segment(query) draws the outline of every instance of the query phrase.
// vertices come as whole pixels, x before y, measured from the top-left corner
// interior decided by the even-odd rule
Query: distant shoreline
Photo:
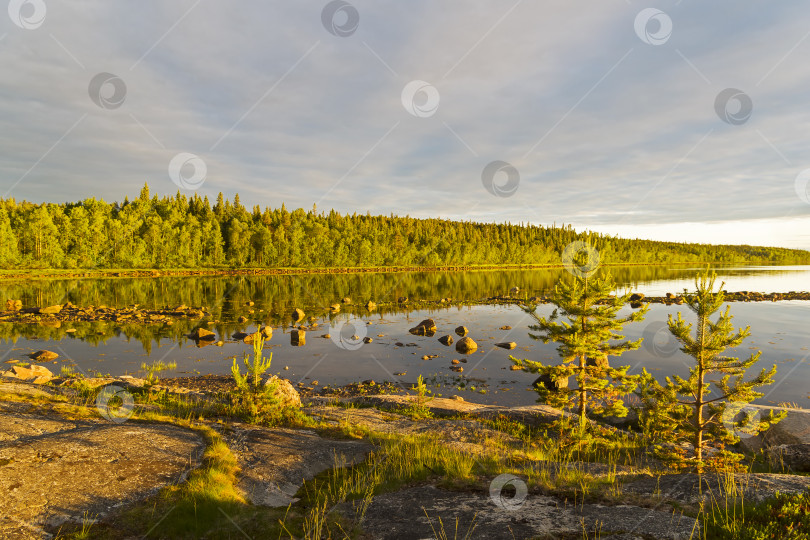
[[[196,268],[126,269],[28,269],[0,270],[0,280],[29,279],[77,278],[136,278],[159,277],[278,275],[339,274],[388,273],[466,271],[479,271],[556,269],[565,268],[562,264],[518,264],[514,265],[475,265],[407,266],[343,267],[292,268]],[[763,265],[776,266],[781,265],[798,266],[810,264],[810,261],[788,263],[769,261],[713,262],[695,262],[617,263],[603,263],[604,267],[647,266],[653,267],[668,266],[683,266],[708,265],[719,266],[742,265]]]

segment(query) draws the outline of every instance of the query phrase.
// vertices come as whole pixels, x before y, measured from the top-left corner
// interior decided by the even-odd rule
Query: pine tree
[[[679,311],[676,318],[669,316],[668,324],[670,331],[682,345],[681,351],[693,357],[695,362],[687,379],[675,376],[662,386],[644,369],[639,395],[644,403],[640,418],[647,427],[665,436],[673,443],[688,442],[694,446],[694,461],[688,460],[678,446],[669,449],[659,446],[658,453],[681,465],[691,464],[700,473],[707,466],[704,457],[708,448],[718,449],[715,467],[737,461],[741,456],[725,451],[725,445],[738,442],[737,430],[753,435],[782,419],[785,413],[758,418],[755,410],[745,406],[763,394],[753,389],[772,383],[776,370],[776,364],[769,370],[763,368],[757,376],[748,381],[743,380],[747,370],[759,360],[761,351],[751,354],[747,361],[721,355],[725,349],[739,346],[750,334],[750,326],[735,331],[728,305],[714,323],[710,319],[724,304],[723,282],[718,291],[714,290],[716,274],[707,272],[695,279],[696,292],[685,296],[685,302],[697,317],[693,336],[691,323],[687,323]]]
[[[622,417],[628,413],[621,398],[635,391],[639,376],[628,375],[629,366],[610,368],[609,358],[638,348],[642,340],[616,342],[625,338],[618,333],[626,323],[642,320],[647,310],[646,306],[621,319],[616,316],[629,299],[629,295],[611,295],[616,287],[609,274],[592,278],[586,272],[572,277],[560,279],[550,300],[557,307],[548,319],[537,315],[535,305],[523,308],[538,322],[528,328],[540,334],[528,334],[534,339],[557,342],[562,364],[548,366],[539,361],[510,359],[524,371],[540,374],[545,383],[535,385],[540,400],[560,409],[576,409],[582,426],[586,423],[586,412]],[[568,388],[568,379],[573,376],[577,385]]]

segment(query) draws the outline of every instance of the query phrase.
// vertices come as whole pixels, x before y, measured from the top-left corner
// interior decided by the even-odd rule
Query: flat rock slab
[[[324,439],[312,431],[275,428],[267,428],[237,424],[232,431],[223,434],[230,448],[237,457],[242,470],[238,486],[253,504],[275,507],[287,505],[296,500],[294,496],[305,480],[309,480],[318,474],[339,464],[352,465],[363,461],[374,446],[366,442]]]
[[[336,425],[344,424],[359,425],[378,432],[401,435],[428,436],[441,441],[453,449],[481,455],[494,448],[500,449],[505,446],[517,449],[523,449],[522,441],[503,432],[483,426],[478,421],[462,419],[433,419],[429,421],[414,421],[402,415],[390,413],[372,408],[352,408],[348,409],[331,406],[311,406],[306,409],[307,414],[322,421]]]
[[[100,519],[113,509],[148,496],[167,484],[182,482],[193,467],[197,466],[204,447],[202,439],[193,431],[171,425],[128,422],[117,424],[100,419],[66,420],[55,414],[38,414],[36,407],[26,403],[0,402],[0,538],[39,538],[49,536],[43,530],[70,521],[81,522],[84,511]]]
[[[569,414],[545,405],[540,404],[528,406],[513,407],[479,404],[471,402],[444,398],[434,398],[424,404],[435,414],[443,416],[469,415],[484,418],[491,418],[502,416],[532,426],[546,425],[564,414]],[[343,403],[352,403],[372,406],[383,409],[394,409],[409,406],[413,401],[415,396],[389,395],[372,395],[368,396],[357,396],[337,399]],[[335,398],[319,397],[312,397],[309,401],[314,404],[324,404],[335,401]]]
[[[499,506],[485,493],[451,492],[427,485],[375,496],[362,521],[362,529],[369,537],[381,540],[416,540],[441,537],[442,527],[448,538],[490,539],[497,538],[584,538],[592,538],[633,538],[688,539],[695,524],[694,518],[671,512],[633,506],[606,506],[594,504],[570,504],[554,497],[529,494],[523,502],[513,508]],[[354,515],[351,503],[345,503],[337,508],[347,515]],[[474,523],[474,528],[468,537],[467,532]]]
[[[725,500],[727,480],[715,473],[706,473],[701,482],[697,474],[673,474],[663,475],[658,478],[652,477],[643,477],[622,485],[623,492],[636,494],[653,501],[676,501],[683,504],[695,504],[708,499]],[[774,496],[777,492],[787,494],[801,493],[810,489],[810,477],[797,475],[762,473],[734,474],[734,488],[738,494],[744,494],[745,502],[759,502]],[[733,497],[734,493],[729,482],[729,496]]]

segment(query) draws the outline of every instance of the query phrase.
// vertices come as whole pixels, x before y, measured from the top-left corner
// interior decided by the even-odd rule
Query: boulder
[[[301,400],[298,392],[288,380],[273,375],[265,381],[266,385],[276,384],[276,396],[280,398],[282,406],[286,406],[301,407]]]
[[[478,348],[477,344],[471,337],[467,336],[468,337],[464,337],[457,342],[455,347],[457,352],[467,354],[475,352]]]
[[[259,331],[259,332],[265,340],[269,340],[271,339],[273,334],[273,330],[272,327],[268,326],[263,326]]]
[[[534,386],[538,386],[542,385],[548,390],[553,392],[568,388],[569,382],[569,377],[553,379],[546,374],[542,374],[531,384]]]
[[[502,348],[511,350],[512,349],[516,348],[516,346],[517,346],[515,342],[503,342],[499,343],[496,343],[495,346]]]
[[[301,346],[305,345],[305,341],[306,331],[301,329],[293,329],[290,334],[291,338],[291,345],[296,346]]]
[[[607,356],[602,356],[598,358],[586,358],[586,365],[588,366],[602,368],[609,368],[609,362]]]
[[[459,336],[464,337],[468,332],[467,328],[464,326],[459,326],[455,329],[455,333]]]
[[[421,322],[415,327],[410,329],[409,332],[414,335],[427,336],[433,336],[437,329],[433,320],[434,319],[426,319]]]
[[[44,384],[50,381],[53,377],[53,373],[43,366],[37,365],[33,365],[29,367],[15,366],[5,373],[5,375],[37,384]]]
[[[196,328],[189,336],[190,338],[197,341],[203,340],[206,341],[213,341],[216,337],[215,333],[203,328]]]
[[[21,300],[10,300],[10,299],[6,301],[6,310],[9,311],[17,311],[21,310],[22,306],[22,304]]]
[[[781,445],[768,448],[767,453],[768,460],[772,468],[778,472],[783,470],[796,473],[805,472],[810,472],[810,443],[801,444]]]
[[[299,308],[295,308],[291,313],[291,317],[294,322],[297,322],[303,320],[305,316],[305,314],[303,310]]]
[[[761,434],[751,437],[741,438],[740,444],[748,451],[757,452],[765,447],[772,447],[788,445],[810,444],[810,410],[791,408],[785,408],[753,404],[749,406],[758,409],[763,417],[772,412],[775,414],[782,410],[787,410],[787,416],[782,420]]]
[[[246,332],[236,331],[238,332],[233,333],[231,337],[236,340],[242,340],[246,338],[249,334],[245,333]]]
[[[452,336],[450,335],[446,335],[439,338],[438,341],[442,344],[446,346],[448,346],[452,344],[454,340]]]
[[[644,299],[645,295],[640,293],[633,293],[629,298],[630,302],[639,302]]]
[[[43,314],[57,314],[61,311],[62,307],[62,305],[53,305],[48,307],[40,308],[38,313]]]
[[[43,350],[39,350],[29,355],[30,358],[38,362],[52,361],[59,357],[59,355],[53,351]]]

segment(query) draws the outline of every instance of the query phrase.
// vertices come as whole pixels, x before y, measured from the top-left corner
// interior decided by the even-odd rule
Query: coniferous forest
[[[0,200],[0,268],[124,268],[274,267],[289,268],[403,266],[447,266],[559,264],[561,251],[573,240],[588,240],[599,250],[602,263],[753,262],[808,263],[810,252],[773,247],[725,246],[633,240],[576,231],[570,226],[545,227],[520,224],[496,224],[392,216],[342,215],[332,210],[271,208],[255,205],[249,210],[236,195],[232,201],[224,199],[221,193],[213,205],[205,198],[177,193],[176,197],[152,197],[146,184],[137,199],[111,203],[93,199],[61,204],[37,204],[11,199]]]

